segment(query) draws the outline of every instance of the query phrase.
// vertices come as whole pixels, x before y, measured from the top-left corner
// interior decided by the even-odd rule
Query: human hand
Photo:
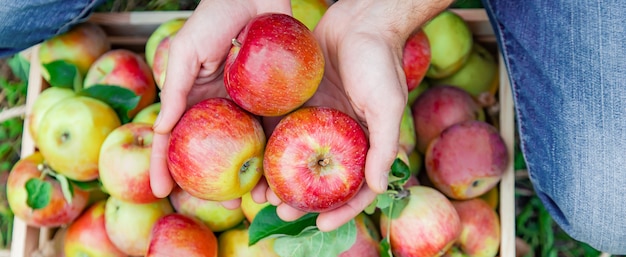
[[[155,123],[150,166],[150,183],[154,195],[161,198],[168,196],[175,185],[167,167],[167,151],[170,132],[187,108],[209,97],[228,97],[224,87],[223,78],[223,63],[231,46],[231,39],[235,37],[250,19],[261,13],[272,12],[291,14],[290,2],[286,0],[203,0],[176,35],[173,40],[171,45],[167,67],[167,76],[160,96],[162,106],[158,117]],[[237,199],[229,205],[238,205]]]
[[[377,194],[384,192],[387,188],[387,177],[391,166],[397,155],[400,122],[407,99],[407,87],[402,65],[402,53],[407,37],[419,26],[447,6],[450,1],[439,1],[429,6],[416,6],[416,1],[394,1],[342,0],[332,5],[317,26],[314,32],[324,52],[326,63],[324,78],[315,95],[305,105],[313,106],[317,105],[333,107],[350,115],[359,121],[369,137],[369,148],[366,158],[365,171],[366,183],[355,197],[343,206],[328,212],[320,213],[317,220],[317,227],[323,231],[333,230],[352,219],[367,207],[375,198]],[[277,211],[280,218],[287,221],[296,219],[306,214],[283,203],[266,185],[266,199],[271,203],[278,206]],[[275,118],[266,119],[266,131],[271,134],[271,127],[279,121]],[[253,191],[253,198],[260,199],[258,191]],[[416,18],[419,13],[425,14]]]

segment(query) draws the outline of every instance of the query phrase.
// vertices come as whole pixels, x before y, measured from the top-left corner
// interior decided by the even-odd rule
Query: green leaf
[[[96,190],[101,188],[101,182],[97,179],[90,181],[78,181],[70,180],[71,183],[80,189],[85,191],[89,191]]]
[[[379,244],[380,246],[380,257],[393,257],[393,256],[390,245],[389,240],[386,236],[385,238],[383,238]]]
[[[410,177],[411,174],[409,166],[403,161],[399,158],[396,158],[393,163],[391,167],[391,171],[389,175],[389,184],[393,184],[394,188],[399,188],[406,183]]]
[[[40,209],[46,207],[49,203],[51,199],[52,193],[52,184],[46,181],[36,178],[32,178],[27,181],[25,185],[27,193],[27,205],[35,210]]]
[[[82,77],[76,65],[63,60],[58,60],[42,65],[49,75],[49,85],[56,87],[62,87],[72,89],[78,92],[82,87]]]
[[[70,184],[68,179],[63,175],[59,174],[54,174],[55,179],[60,182],[62,192],[65,199],[67,203],[71,205],[72,203],[72,199],[74,194],[72,185]]]
[[[78,95],[87,96],[103,101],[114,109],[118,115],[123,125],[124,124],[130,122],[128,112],[136,107],[140,100],[140,96],[136,95],[133,91],[123,87],[114,85],[104,85],[98,84],[84,89],[78,93]]]
[[[282,236],[277,238],[274,245],[274,249],[277,254],[282,257],[300,256],[321,257],[335,257],[351,248],[356,240],[357,233],[355,220],[353,219],[335,230],[327,232],[323,232],[314,227],[303,231],[299,234],[294,236]]]
[[[378,201],[376,197],[373,202],[368,205],[364,210],[365,213],[369,215],[375,214],[374,213],[378,204]]]
[[[402,212],[407,205],[409,201],[408,197],[395,198],[392,196],[392,201],[388,206],[384,208],[380,208],[381,210],[384,214],[392,219],[399,217]]]
[[[17,54],[10,58],[7,62],[11,69],[14,75],[18,77],[19,79],[25,83],[28,83],[28,78],[30,67],[30,62],[26,59],[20,54]]]
[[[259,241],[269,236],[288,235],[298,235],[304,230],[309,227],[315,226],[316,219],[318,215],[317,213],[309,213],[305,215],[297,220],[290,222],[283,221],[276,213],[276,206],[270,205],[265,207],[256,215],[249,228],[249,245],[253,245]]]

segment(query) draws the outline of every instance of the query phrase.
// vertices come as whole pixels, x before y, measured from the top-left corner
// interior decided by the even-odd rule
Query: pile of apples
[[[102,28],[87,22],[41,44],[38,54],[44,77],[51,86],[42,91],[33,105],[27,126],[37,148],[35,153],[20,160],[10,173],[7,189],[9,204],[16,217],[35,227],[65,228],[64,256],[278,256],[273,247],[275,238],[266,238],[249,246],[248,226],[269,203],[256,203],[250,192],[262,177],[281,201],[301,211],[318,213],[332,210],[348,202],[364,185],[365,156],[369,146],[366,135],[357,121],[341,111],[326,107],[302,107],[316,92],[323,75],[325,59],[311,31],[329,5],[324,0],[294,1],[294,17],[280,14],[262,14],[251,20],[234,41],[224,64],[224,83],[228,96],[206,99],[188,108],[172,131],[167,155],[168,167],[177,186],[167,198],[155,198],[150,190],[149,169],[154,123],[160,109],[158,94],[164,82],[170,43],[187,19],[175,19],[162,23],[147,40],[145,54],[112,48]],[[444,11],[407,39],[404,54],[404,68],[410,95],[400,129],[398,158],[411,170],[410,178],[385,193],[404,203],[395,213],[382,211],[380,197],[375,211],[361,213],[354,219],[357,230],[356,242],[339,256],[381,256],[390,252],[395,256],[494,256],[498,253],[500,234],[496,187],[508,162],[507,149],[496,128],[485,121],[483,98],[488,94],[493,99],[497,86],[497,66],[492,55],[472,39],[472,34],[462,18],[450,11]],[[280,120],[271,133],[266,133],[260,117],[276,117]],[[241,206],[235,209],[226,209],[219,202],[240,198]],[[381,247],[386,240],[389,250]]]

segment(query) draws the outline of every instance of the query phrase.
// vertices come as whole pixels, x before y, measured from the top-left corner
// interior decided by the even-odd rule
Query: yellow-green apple
[[[249,237],[248,228],[244,226],[239,226],[223,232],[218,236],[218,257],[276,257],[280,256],[274,251],[275,238],[269,237],[261,240],[255,244],[250,246],[248,245]]]
[[[412,106],[417,98],[425,91],[430,88],[430,84],[425,78],[415,89],[408,92],[408,96],[407,103],[408,106]]]
[[[390,242],[390,246],[394,256],[400,257],[413,256],[439,256],[452,246],[460,235],[462,227],[459,216],[449,199],[436,189],[424,186],[413,186],[408,187],[409,193],[407,205],[402,210],[397,217],[392,218],[383,213],[380,215],[380,230],[383,238],[389,237]]]
[[[355,221],[357,232],[356,240],[354,244],[346,251],[341,253],[338,257],[380,257],[380,245],[379,247],[380,239],[380,234],[374,222],[365,214],[365,213],[361,213],[355,217]]]
[[[194,105],[186,111],[171,132],[168,153],[168,168],[173,178],[182,189],[195,197],[207,200],[218,201],[224,201],[239,198],[255,186],[263,174],[263,157],[266,141],[266,137],[259,119],[238,106],[231,100],[227,98],[209,98]]]
[[[110,195],[106,202],[105,209],[105,229],[112,243],[119,249],[126,254],[132,256],[144,256],[147,252],[150,241],[150,236],[153,226],[160,218],[175,212],[167,198],[163,198],[151,203],[143,204],[138,204],[122,201]]]
[[[201,222],[195,219],[180,213],[171,213],[160,218],[154,225],[149,236],[149,242],[146,257],[176,256],[195,257],[218,257],[218,243],[214,232]]]
[[[464,256],[471,257],[493,257],[497,255],[500,244],[500,223],[499,216],[491,206],[481,198],[474,198],[469,200],[459,201],[451,201],[456,210],[460,218],[462,227],[462,231],[456,243],[459,247]]]
[[[38,54],[40,65],[44,65],[56,61],[65,61],[76,66],[81,78],[83,78],[93,63],[97,59],[103,54],[111,49],[111,45],[104,30],[98,25],[93,23],[85,22],[74,27],[64,33],[51,38],[40,44]],[[50,75],[45,68],[42,67],[42,75],[46,81],[49,81]]]
[[[470,55],[473,43],[473,35],[465,20],[457,14],[450,10],[445,10],[440,13],[425,24],[424,23],[423,29],[428,39],[431,49],[431,63],[425,77],[434,78],[441,78],[449,76],[461,68]]]
[[[72,223],[68,227],[64,240],[64,251],[65,257],[81,257],[85,256],[114,257],[124,257],[128,256],[115,246],[108,237],[105,227],[105,208],[106,200],[102,200],[93,204]]]
[[[250,20],[234,40],[225,62],[224,79],[226,90],[233,101],[246,110],[254,114],[262,116],[280,116],[292,111],[301,106],[315,94],[323,76],[325,61],[321,48],[311,31],[301,22],[289,15],[274,13],[264,13]]]
[[[417,88],[423,80],[430,65],[431,55],[430,45],[427,37],[422,28],[418,28],[407,38],[403,51],[403,69],[405,74],[408,91],[410,92]]]
[[[416,100],[412,107],[412,113],[414,117],[415,128],[417,137],[416,144],[416,150],[424,154],[429,143],[444,129],[453,124],[467,120],[476,120],[482,114],[482,109],[470,94],[463,90],[457,87],[440,85],[432,87],[420,95]]]
[[[269,202],[259,203],[256,202],[252,197],[251,192],[248,192],[241,197],[241,209],[246,219],[249,223],[253,222],[255,216],[264,208],[270,204]]]
[[[150,35],[146,42],[145,49],[145,56],[147,64],[151,67],[153,67],[154,61],[154,57],[157,51],[157,47],[163,39],[177,32],[183,26],[187,19],[188,18],[183,17],[179,17],[168,20],[160,24]]]
[[[120,126],[121,122],[116,112],[107,104],[94,98],[76,95],[78,96],[68,97],[56,104],[47,111],[41,121],[38,131],[38,147],[47,162],[53,170],[73,180],[82,181],[89,181],[98,178],[98,162],[100,149],[105,139],[111,131]]]
[[[440,135],[434,138],[427,149],[425,156],[425,162],[426,172],[434,186],[450,198],[460,200],[473,198],[482,195],[498,184],[508,164],[508,153],[506,145],[496,128],[490,124],[482,121],[470,120],[454,124],[442,131]]]
[[[499,191],[498,186],[494,186],[494,187],[485,193],[481,195],[480,194],[480,198],[487,202],[494,210],[498,207],[500,199],[499,195]]]
[[[414,119],[411,108],[410,106],[406,105],[404,109],[401,121],[399,133],[399,145],[401,149],[405,151],[406,155],[414,151],[416,143],[416,133]]]
[[[478,43],[474,43],[470,56],[461,68],[450,76],[444,78],[433,80],[433,85],[441,84],[457,86],[463,89],[475,97],[479,97],[483,94],[495,95],[498,88],[499,76],[498,69],[498,65],[494,55]]]
[[[152,147],[152,139],[154,134],[151,124],[130,122],[120,126],[110,132],[102,144],[99,155],[98,166],[99,174],[99,178],[106,192],[120,200],[135,203],[148,203],[156,201],[159,199],[153,195],[150,185],[150,158]]]
[[[42,175],[42,169],[45,168],[43,156],[38,152],[34,153],[19,160],[12,168],[7,181],[7,200],[10,208],[13,212],[15,216],[31,226],[40,227],[57,227],[68,224],[75,220],[86,207],[88,197],[89,193],[75,186],[71,185],[73,192],[71,203],[67,201],[62,192],[61,184],[55,179],[48,175]],[[48,195],[49,199],[49,203],[42,208],[33,209],[28,203],[29,194],[34,192],[27,189],[27,183],[32,179],[41,179],[50,185],[51,188]]]
[[[152,125],[155,123],[156,119],[157,118],[161,108],[161,104],[160,102],[156,102],[140,110],[135,116],[132,120],[132,122],[141,123],[147,123]]]
[[[201,199],[193,196],[183,190],[179,187],[175,187],[172,191],[169,196],[170,201],[176,212],[192,217],[202,222],[214,232],[221,232],[231,228],[241,223],[245,218],[240,206],[233,209],[228,209],[219,202],[215,201]]]
[[[38,128],[45,113],[53,106],[58,103],[62,100],[71,96],[77,95],[72,89],[59,87],[50,87],[43,90],[38,96],[33,104],[29,117],[28,126],[29,132],[35,143],[37,145]]]
[[[367,137],[357,121],[348,115],[336,109],[325,107],[303,107],[283,117],[276,126],[268,140],[263,161],[264,174],[270,188],[283,203],[305,212],[322,212],[331,210],[344,204],[351,199],[357,193],[364,183],[364,172],[365,156],[368,149]]]
[[[129,89],[141,98],[136,107],[128,112],[128,116],[132,118],[142,109],[153,103],[156,98],[157,90],[152,73],[150,68],[141,56],[129,50],[123,49],[114,49],[105,53],[93,63],[86,75],[84,82],[84,87],[88,88],[95,85],[114,85]]]
[[[314,30],[317,24],[329,7],[329,4],[324,0],[291,0],[291,4],[293,17],[297,19],[307,26],[310,30]]]
[[[422,154],[417,151],[412,151],[408,156],[409,163],[409,167],[411,174],[417,177],[421,170],[423,166],[423,158]]]
[[[169,52],[172,39],[173,41],[174,34],[166,37],[157,45],[157,50],[154,55],[154,62],[152,65],[152,71],[155,82],[158,88],[162,90],[165,82],[166,71],[167,69],[167,65],[169,57]]]

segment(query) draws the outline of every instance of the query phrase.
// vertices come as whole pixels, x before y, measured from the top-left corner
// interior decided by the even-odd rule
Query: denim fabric
[[[585,242],[599,250],[615,254],[626,254],[626,24],[626,1],[552,0],[533,0],[515,1],[483,0],[489,14],[511,78],[522,150],[528,166],[531,180],[542,201],[556,222],[575,239]]]
[[[0,0],[0,58],[6,57],[43,41],[53,36],[67,31],[70,27],[86,20],[89,16],[95,6],[104,2],[104,0],[68,0],[64,1],[58,0]]]

